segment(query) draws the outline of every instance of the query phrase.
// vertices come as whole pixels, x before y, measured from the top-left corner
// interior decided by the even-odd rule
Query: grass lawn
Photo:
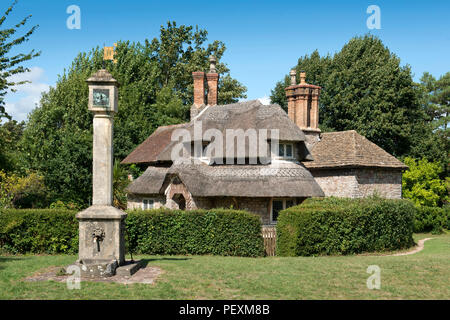
[[[406,256],[376,256],[372,255],[286,258],[277,257],[263,258],[251,258],[204,256],[138,256],[137,258],[148,259],[148,265],[161,267],[164,271],[154,285],[135,284],[129,285],[106,283],[82,282],[80,290],[68,290],[65,283],[49,282],[23,282],[23,278],[39,270],[52,266],[67,266],[75,261],[75,256],[62,255],[52,256],[42,255],[0,256],[0,299],[450,299],[450,233],[438,236],[426,234],[415,235],[415,240],[427,237],[435,238],[426,242],[424,251]],[[369,265],[378,265],[381,269],[381,290],[369,290],[366,286],[366,280],[370,275],[365,271]]]

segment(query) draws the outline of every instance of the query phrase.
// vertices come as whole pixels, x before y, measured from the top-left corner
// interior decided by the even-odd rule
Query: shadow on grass
[[[7,256],[0,256],[0,270],[4,269],[6,268],[2,265],[5,263],[11,261],[21,260],[28,259],[28,258],[21,257]]]
[[[141,259],[142,267],[146,267],[149,262],[158,261],[184,261],[193,259],[191,258],[180,258],[163,257],[159,258]]]

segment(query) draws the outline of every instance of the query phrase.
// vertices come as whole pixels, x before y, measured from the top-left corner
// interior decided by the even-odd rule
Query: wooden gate
[[[267,256],[275,256],[276,246],[276,227],[274,226],[263,226],[262,229],[262,234],[264,241],[264,245],[265,251]]]

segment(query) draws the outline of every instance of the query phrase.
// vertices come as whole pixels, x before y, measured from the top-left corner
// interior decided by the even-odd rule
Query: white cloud
[[[27,119],[27,114],[34,109],[39,102],[40,101],[41,93],[49,90],[49,85],[44,82],[44,70],[39,67],[32,67],[29,72],[11,76],[7,81],[14,82],[29,81],[31,82],[13,87],[18,91],[14,92],[9,91],[5,99],[5,106],[6,112],[12,116],[14,120],[21,121]]]
[[[270,97],[269,96],[265,96],[261,98],[256,99],[258,100],[264,105],[270,105],[271,103]]]

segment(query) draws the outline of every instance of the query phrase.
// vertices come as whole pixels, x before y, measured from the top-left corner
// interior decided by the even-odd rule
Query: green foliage
[[[134,248],[133,253],[157,254],[194,254],[201,255],[208,254],[230,256],[248,256],[255,257],[264,255],[264,247],[261,232],[261,222],[257,216],[244,211],[221,209],[186,211],[172,211],[165,209],[160,210],[138,211],[131,211],[126,220],[129,247]]]
[[[431,232],[434,234],[439,234],[443,232],[443,229],[450,229],[450,208],[448,207],[441,208],[435,207],[431,207],[421,206],[418,207],[415,215],[414,228],[414,232]]]
[[[117,63],[106,61],[105,66],[120,83],[118,112],[114,120],[114,159],[122,159],[126,156],[160,126],[180,123],[188,120],[189,108],[193,100],[193,89],[192,72],[200,70],[207,71],[209,66],[208,57],[213,53],[219,61],[225,50],[225,45],[219,41],[207,42],[207,31],[189,26],[178,26],[169,22],[166,27],[161,26],[160,37],[140,43],[118,41],[115,56]],[[95,48],[88,53],[80,53],[75,59],[70,67],[58,80],[56,86],[43,95],[40,106],[31,113],[21,144],[23,151],[25,167],[45,173],[45,182],[49,189],[52,201],[76,202],[86,206],[91,193],[92,169],[92,114],[87,110],[88,98],[88,87],[85,80],[103,66],[103,49]],[[246,88],[229,76],[229,70],[225,64],[219,62],[216,67],[221,77],[219,83],[219,103],[229,103],[245,97]]]
[[[419,102],[419,93],[412,79],[411,71],[409,66],[400,66],[400,59],[394,54],[377,38],[371,35],[353,38],[338,52],[332,56],[320,57],[317,51],[300,58],[296,67],[297,73],[301,70],[306,71],[307,82],[321,86],[322,90],[320,101],[320,128],[324,131],[331,131],[355,130],[390,153],[396,156],[407,154],[410,150],[424,135],[424,122],[425,114]],[[284,89],[290,82],[286,76],[284,81],[277,83],[271,95],[272,102],[279,103],[286,108],[286,101]]]
[[[113,202],[114,206],[122,210],[126,209],[127,203],[127,195],[125,190],[130,182],[128,178],[128,173],[124,166],[120,165],[120,162],[116,159],[114,163],[113,172]]]
[[[373,197],[364,199],[340,199],[336,198],[314,199],[308,199],[301,205],[281,211],[277,226],[277,255],[284,256],[306,256],[317,255],[350,254],[368,252],[394,250],[410,247],[414,243],[412,238],[415,209],[411,202],[404,200],[389,200]]]
[[[30,36],[34,33],[38,26],[31,27],[23,36],[12,38],[28,21],[31,17],[31,14],[19,22],[8,28],[0,29],[0,123],[2,117],[11,118],[6,112],[4,107],[5,103],[4,98],[8,91],[8,89],[15,91],[14,86],[26,83],[26,81],[14,82],[10,80],[10,76],[18,75],[29,71],[29,69],[23,67],[21,64],[41,54],[33,50],[26,54],[16,52],[15,47],[29,40]],[[12,11],[18,0],[12,1],[12,3],[0,18],[0,27],[2,27],[5,22],[7,17]],[[8,55],[12,52],[14,52],[12,56]]]
[[[75,218],[75,211],[44,209],[30,209],[22,210],[12,209],[4,210],[0,209],[0,248],[14,254],[19,253],[46,253],[50,254],[61,253],[76,253],[78,250],[78,222]]]
[[[418,87],[421,93],[421,103],[428,117],[426,123],[429,129],[423,133],[422,143],[414,145],[411,155],[420,158],[424,157],[431,161],[439,161],[444,168],[443,176],[447,176],[449,171],[449,162],[448,162],[450,146],[449,124],[450,114],[450,72],[446,73],[437,80],[426,71],[421,78]]]
[[[405,157],[404,162],[409,168],[406,172],[403,173],[402,180],[402,187],[403,197],[410,199],[418,206],[429,206],[431,207],[442,206],[443,203],[448,201],[448,192],[444,181],[439,179],[439,175],[443,170],[439,163],[431,162],[425,159],[417,160],[409,157]]]
[[[126,234],[128,251],[134,253],[161,254],[206,254],[236,256],[263,256],[264,250],[260,219],[256,216],[244,211],[222,209],[186,211],[172,211],[167,209],[142,211],[130,211],[126,220]],[[78,249],[78,223],[75,217],[75,211],[60,209],[18,210],[9,209],[0,209],[0,249],[13,253],[76,253]]]
[[[18,145],[18,141],[21,139],[25,125],[25,122],[17,122],[16,120],[12,120],[2,124],[0,119],[0,170],[3,170],[7,172],[19,169],[20,157],[21,154]]]
[[[23,177],[13,173],[6,173],[0,169],[0,208],[7,208],[20,207],[24,206],[29,207],[41,202],[45,195],[46,188],[43,182],[43,176],[33,172],[29,173]]]

